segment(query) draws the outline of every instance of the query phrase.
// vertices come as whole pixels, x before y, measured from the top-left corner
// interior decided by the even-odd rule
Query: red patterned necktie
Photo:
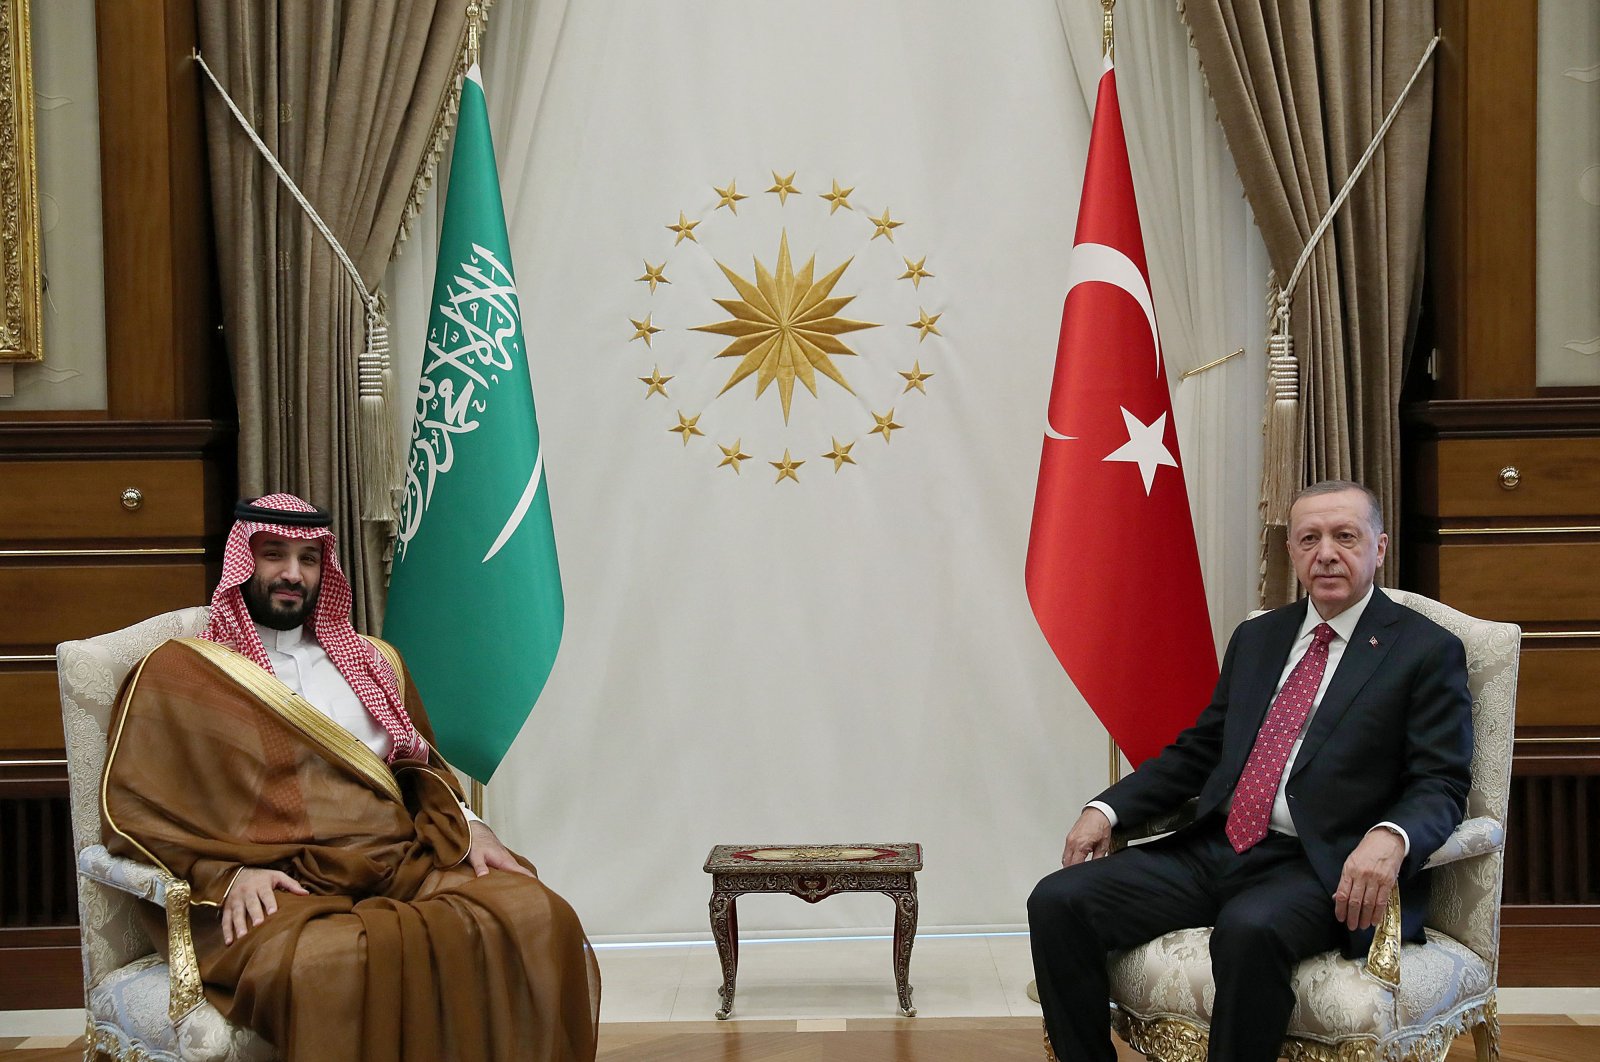
[[[1336,633],[1327,623],[1320,623],[1313,631],[1313,641],[1291,672],[1267,713],[1235,791],[1224,831],[1234,850],[1241,854],[1266,837],[1272,807],[1288,757],[1314,702],[1326,668],[1329,644]]]

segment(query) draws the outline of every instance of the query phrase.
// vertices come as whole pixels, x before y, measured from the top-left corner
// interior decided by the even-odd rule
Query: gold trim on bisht
[[[255,696],[324,752],[348,766],[375,789],[399,802],[403,802],[401,791],[389,767],[360,739],[312,705],[277,678],[238,653],[214,642],[196,638],[173,639],[197,653]]]
[[[100,785],[100,808],[105,824],[142,854],[150,865],[158,868],[174,881],[178,878],[164,863],[135,839],[120,829],[111,815],[107,798],[108,781],[120,744],[120,740],[126,721],[126,711],[117,714],[115,732],[109,736],[107,752]],[[134,694],[144,667],[149,658],[148,654],[138,665],[127,685],[124,698],[131,698]]]

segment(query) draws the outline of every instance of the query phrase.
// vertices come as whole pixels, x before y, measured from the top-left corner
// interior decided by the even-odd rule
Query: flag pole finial
[[[479,62],[481,25],[483,13],[482,6],[477,0],[468,3],[466,11],[467,29],[466,64],[468,68]]]
[[[1103,15],[1103,55],[1114,62],[1114,21],[1113,10],[1116,0],[1101,0]]]

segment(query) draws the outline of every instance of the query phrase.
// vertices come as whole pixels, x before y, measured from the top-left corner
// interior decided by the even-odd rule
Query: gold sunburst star
[[[652,346],[652,336],[663,330],[652,325],[652,314],[648,313],[643,320],[630,319],[630,324],[635,328],[635,333],[629,341],[644,339],[648,347]]]
[[[913,282],[914,288],[920,288],[920,279],[935,276],[931,272],[925,271],[926,256],[914,262],[908,257],[902,256],[908,270],[896,279],[909,279]]]
[[[830,437],[834,448],[821,456],[834,462],[834,469],[837,473],[844,463],[856,464],[855,459],[850,456],[850,451],[856,443],[853,441],[847,444],[840,444],[836,437]]]
[[[880,236],[887,236],[893,243],[893,229],[902,226],[904,222],[891,219],[890,210],[886,207],[881,217],[874,218],[868,215],[876,229],[871,239],[875,240]]]
[[[724,456],[718,467],[730,466],[736,474],[740,474],[740,463],[744,460],[750,459],[752,455],[742,452],[741,445],[742,439],[736,439],[735,443],[730,447],[718,445]]]
[[[848,200],[848,196],[854,191],[854,186],[841,189],[836,178],[832,183],[832,191],[828,193],[823,193],[818,196],[830,202],[830,216],[838,209],[842,207],[848,210],[854,210]]]
[[[895,410],[891,408],[886,414],[880,415],[873,411],[872,415],[876,421],[876,425],[868,434],[882,434],[886,445],[890,442],[891,433],[904,427],[893,420]]]
[[[920,392],[926,394],[924,381],[936,374],[920,371],[920,362],[914,361],[913,370],[908,372],[904,371],[897,373],[908,381],[902,393],[908,392],[914,388]]]
[[[646,259],[643,263],[645,274],[635,279],[639,282],[647,282],[653,294],[658,284],[668,284],[672,283],[664,275],[665,262],[658,266],[652,266]]]
[[[719,201],[714,209],[720,209],[726,206],[733,214],[737,215],[737,202],[749,197],[736,192],[736,180],[730,180],[729,185],[725,188],[712,187],[719,197]]]
[[[678,224],[664,226],[677,234],[673,245],[676,246],[686,238],[694,242],[698,241],[692,230],[700,224],[699,220],[689,221],[682,210],[680,212]]]
[[[701,436],[705,434],[696,426],[701,414],[686,418],[680,409],[677,413],[679,421],[678,425],[671,427],[667,430],[680,433],[684,445],[686,446],[692,436]]]
[[[717,263],[740,298],[715,300],[733,319],[694,327],[693,330],[735,337],[717,356],[742,358],[719,394],[724,393],[754,373],[757,378],[757,399],[776,379],[786,424],[789,416],[795,380],[799,379],[813,395],[817,394],[815,375],[819,371],[853,395],[854,391],[832,358],[857,354],[838,338],[841,334],[880,325],[836,316],[855,296],[829,297],[833,288],[854,259],[848,259],[819,280],[814,280],[815,255],[797,274],[793,268],[785,229],[781,237],[775,273],[754,259],[755,281],[747,280],[721,262]]]
[[[790,455],[790,451],[786,448],[782,462],[768,462],[779,471],[774,483],[779,482],[786,478],[790,479],[798,483],[797,469],[805,464],[804,460],[794,461]]]
[[[928,334],[943,336],[936,326],[938,320],[942,317],[942,313],[929,316],[926,311],[919,307],[919,320],[908,324],[908,326],[919,330],[919,343],[923,341]]]
[[[638,378],[641,382],[646,384],[648,388],[645,396],[646,400],[653,395],[658,393],[665,397],[670,397],[665,388],[665,384],[673,379],[673,376],[660,376],[659,371],[659,366],[654,366],[651,376]]]
[[[792,171],[786,176],[780,176],[777,171],[771,171],[775,184],[765,191],[777,194],[780,199],[780,204],[786,204],[787,194],[800,194],[799,190],[794,186],[793,181],[797,171]]]

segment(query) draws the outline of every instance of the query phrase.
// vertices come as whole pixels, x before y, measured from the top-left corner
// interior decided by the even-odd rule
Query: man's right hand
[[[1062,867],[1068,867],[1095,858],[1104,857],[1110,853],[1113,827],[1106,815],[1097,808],[1089,807],[1084,810],[1067,835],[1062,856]]]
[[[279,871],[265,868],[246,867],[239,871],[228,892],[221,909],[221,920],[225,946],[246,935],[251,927],[258,926],[278,909],[273,892],[279,890],[300,895],[309,895],[308,891],[291,877]]]

